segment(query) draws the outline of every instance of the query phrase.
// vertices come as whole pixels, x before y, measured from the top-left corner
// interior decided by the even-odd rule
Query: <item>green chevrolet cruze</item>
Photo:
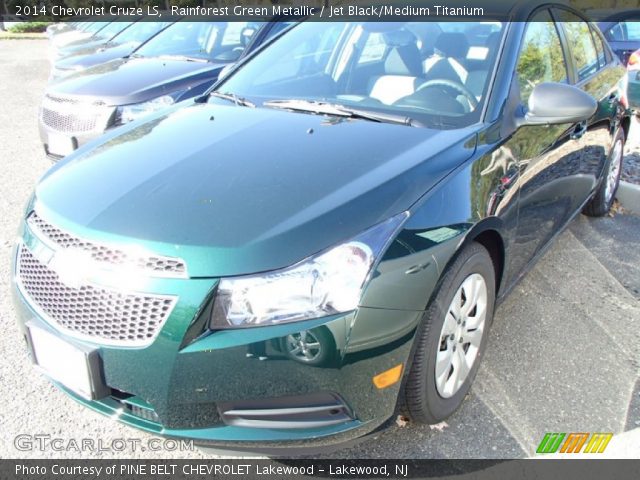
[[[383,428],[401,403],[415,421],[435,423],[452,414],[463,402],[482,358],[495,305],[577,213],[605,215],[614,199],[623,146],[629,122],[620,87],[624,72],[593,26],[568,9],[546,5],[523,13],[532,22],[352,23],[301,22],[231,70],[210,93],[115,130],[73,153],[43,176],[27,208],[15,257],[15,291],[22,332],[38,369],[79,402],[110,417],[157,434],[192,439],[206,447],[277,454],[335,447]]]

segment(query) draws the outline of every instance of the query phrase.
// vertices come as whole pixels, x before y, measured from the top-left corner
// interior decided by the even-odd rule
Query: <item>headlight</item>
[[[250,327],[298,321],[354,310],[358,306],[364,285],[375,261],[408,216],[405,212],[375,226],[353,239],[307,259],[291,267],[259,275],[222,279],[218,286],[211,321],[211,329]]]
[[[161,109],[172,105],[176,100],[170,95],[165,95],[146,102],[135,104],[118,107],[117,117],[118,115],[118,123],[123,124],[136,120]]]

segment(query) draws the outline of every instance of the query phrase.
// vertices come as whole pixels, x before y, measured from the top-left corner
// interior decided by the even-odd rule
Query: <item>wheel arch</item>
[[[621,120],[620,124],[624,133],[625,138],[625,142],[629,137],[629,135],[631,124],[631,116],[627,115],[625,115]]]
[[[491,257],[495,273],[496,289],[496,294],[499,294],[503,279],[505,263],[505,245],[503,237],[497,229],[486,226],[488,227],[474,232],[473,236],[467,241],[473,241],[482,245],[489,253]]]
[[[449,260],[446,266],[442,269],[441,274],[442,276],[452,262],[454,262],[459,253],[468,245],[473,242],[479,243],[487,250],[490,255],[494,269],[496,285],[496,295],[499,296],[503,285],[505,266],[506,250],[504,237],[502,233],[503,228],[503,224],[502,220],[496,217],[490,217],[484,219],[473,226],[467,233],[455,253]]]

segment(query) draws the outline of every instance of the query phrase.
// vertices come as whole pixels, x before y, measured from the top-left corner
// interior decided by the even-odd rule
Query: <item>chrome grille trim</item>
[[[31,231],[41,240],[55,249],[66,248],[72,248],[82,250],[89,253],[93,261],[103,265],[107,268],[112,269],[125,268],[138,270],[146,276],[168,278],[187,278],[187,268],[185,263],[182,259],[157,255],[136,255],[126,252],[124,249],[96,243],[81,239],[59,229],[42,218],[34,210],[27,219],[27,223]]]
[[[75,99],[54,96],[46,94],[43,100],[40,114],[43,124],[56,131],[67,133],[76,133],[99,132],[104,131],[107,127],[110,119],[115,109],[100,102],[92,102],[82,101]]]
[[[37,259],[25,245],[18,245],[16,268],[16,283],[23,296],[42,318],[58,330],[72,337],[100,344],[134,347],[145,347],[153,342],[171,314],[177,302],[177,297],[172,296],[118,291],[86,283],[77,288],[67,286],[60,279],[57,273]]]

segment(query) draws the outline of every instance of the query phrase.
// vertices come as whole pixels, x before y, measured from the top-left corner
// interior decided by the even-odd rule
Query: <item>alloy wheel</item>
[[[310,331],[305,330],[300,332],[289,335],[287,337],[286,343],[289,355],[302,362],[312,362],[320,356],[322,352],[322,345],[318,338]]]

